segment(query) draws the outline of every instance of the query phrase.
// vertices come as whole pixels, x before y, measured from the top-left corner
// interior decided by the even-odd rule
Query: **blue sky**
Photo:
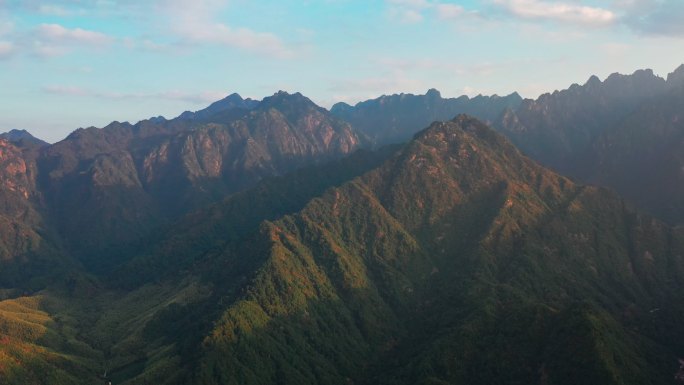
[[[197,110],[232,92],[259,99],[280,90],[301,92],[326,108],[338,101],[355,102],[393,92],[425,93],[428,88],[438,88],[444,96],[518,93],[535,99],[539,94],[583,82],[593,73],[603,79],[612,72],[630,73],[641,68],[651,68],[662,77],[684,62],[684,0],[310,0],[306,1],[188,0],[57,0],[53,1],[0,0],[0,131],[21,128],[49,141],[58,141],[78,127],[103,126],[114,120],[134,122],[157,114],[173,118],[185,110]]]

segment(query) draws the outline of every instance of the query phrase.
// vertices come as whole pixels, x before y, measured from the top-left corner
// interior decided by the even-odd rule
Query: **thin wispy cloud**
[[[11,1],[5,6],[11,11],[21,11],[60,17],[68,17],[88,15],[95,17],[118,17],[135,24],[152,26],[152,36],[136,36],[132,35],[119,37],[125,47],[146,50],[161,53],[188,52],[188,47],[198,47],[208,45],[216,45],[230,47],[257,54],[279,58],[293,57],[294,49],[286,44],[280,37],[273,33],[255,30],[246,26],[234,25],[221,20],[220,16],[228,4],[226,0],[196,0],[192,1],[170,0],[154,0],[147,2],[128,0],[109,1],[101,0],[89,4],[73,0],[57,0],[47,3],[36,1]],[[62,46],[51,46],[47,40],[58,40],[62,43],[104,44],[113,41],[110,37],[100,33],[79,28],[67,29],[58,24],[50,24],[37,27],[33,33],[40,35],[33,53],[43,56],[54,56],[69,52]],[[163,44],[157,41],[167,41]]]
[[[398,20],[401,22],[411,24],[420,22],[424,20],[423,12],[424,10],[432,7],[434,5],[426,0],[388,0],[387,2],[389,6],[388,13],[389,17],[393,19]]]
[[[87,30],[79,28],[69,29],[57,24],[41,24],[35,29],[34,34],[35,36],[43,41],[62,45],[79,44],[84,44],[98,46],[111,43],[114,39],[111,37],[99,32]]]
[[[560,22],[587,25],[606,25],[613,24],[618,20],[618,15],[609,9],[584,5],[576,1],[569,0],[565,1],[535,0],[483,0],[475,4],[473,9],[468,9],[461,5],[446,1],[434,0],[387,0],[388,14],[394,18],[407,23],[415,23],[423,21],[426,16],[433,16],[440,20],[459,20],[468,15],[481,16],[485,15],[494,16],[498,15],[519,20]]]
[[[115,38],[99,32],[77,28],[70,29],[58,24],[41,24],[25,36],[20,36],[18,40],[22,50],[32,55],[47,58],[64,55],[76,49],[83,48],[104,48],[115,42]]]
[[[219,20],[215,17],[227,6],[227,1],[215,0],[199,0],[191,2],[176,0],[159,1],[156,6],[159,11],[166,16],[170,26],[170,31],[183,42],[190,43],[195,45],[200,44],[221,45],[236,48],[255,53],[280,58],[284,58],[293,56],[293,50],[286,45],[281,38],[272,33],[256,31],[250,28],[233,26]]]
[[[582,5],[575,2],[561,2],[542,0],[495,0],[495,3],[506,10],[513,16],[525,19],[533,19],[573,23],[589,25],[609,25],[617,21],[617,15],[613,12],[607,9]]]
[[[91,97],[110,100],[127,100],[131,99],[164,100],[181,101],[199,105],[207,104],[220,99],[226,96],[226,92],[214,91],[198,92],[196,93],[177,90],[172,90],[156,92],[133,92],[127,93],[104,91],[99,91],[76,86],[54,85],[49,85],[42,88],[45,93],[56,95],[82,97]]]
[[[67,28],[59,24],[40,24],[28,30],[17,30],[11,22],[0,22],[0,59],[5,59],[19,55],[27,55],[45,58],[60,56],[80,48],[101,48],[106,47],[115,42],[115,38],[99,32],[78,28]]]
[[[439,4],[435,5],[435,10],[438,18],[445,20],[449,20],[456,19],[462,16],[466,12],[465,8],[459,5],[453,4],[448,4]]]
[[[449,21],[461,20],[465,16],[472,16],[476,17],[480,16],[480,12],[475,9],[467,9],[463,6],[445,1],[435,0],[385,0],[388,7],[388,15],[393,19],[398,20],[404,23],[411,24],[422,22],[427,17],[434,17],[440,20]]]
[[[285,46],[282,40],[272,33],[257,32],[248,28],[234,28],[222,23],[215,23],[211,24],[201,23],[189,23],[179,26],[176,30],[181,38],[192,43],[199,43],[223,45],[237,48],[256,53],[275,57],[284,58],[292,56],[293,52]]]

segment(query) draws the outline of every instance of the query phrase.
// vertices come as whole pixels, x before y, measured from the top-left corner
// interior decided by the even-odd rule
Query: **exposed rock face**
[[[536,100],[525,100],[518,109],[505,111],[494,125],[529,156],[549,167],[584,181],[613,188],[648,211],[672,223],[684,223],[684,183],[681,170],[684,166],[681,147],[683,127],[682,114],[684,95],[684,66],[681,66],[665,79],[655,76],[651,70],[640,70],[631,75],[612,74],[603,82],[594,76],[583,86],[575,85],[566,90],[543,95]]]
[[[70,258],[66,257],[60,252],[50,227],[46,222],[42,210],[41,194],[36,190],[36,167],[31,150],[22,149],[4,139],[0,139],[0,287],[31,287],[33,278],[39,279],[45,274],[59,274],[60,266],[70,265]]]
[[[302,95],[280,92],[260,102],[240,99],[239,95],[233,95],[203,110],[171,120],[154,119],[132,124],[115,122],[102,129],[93,128],[79,129],[61,142],[43,149],[39,161],[41,175],[40,184],[48,209],[68,243],[70,249],[83,258],[92,258],[86,254],[107,243],[120,244],[134,240],[165,222],[193,209],[250,186],[263,178],[282,174],[302,166],[330,160],[350,153],[359,147],[359,140],[349,124],[340,121]]]
[[[21,197],[24,200],[28,200],[32,184],[28,175],[28,168],[19,148],[16,147],[6,140],[0,139],[0,183],[3,183],[0,189],[5,195]],[[4,206],[7,208],[13,206],[6,203]]]
[[[578,176],[589,166],[587,159],[592,145],[605,130],[616,124],[640,104],[663,92],[668,88],[665,80],[656,76],[649,70],[640,70],[631,75],[612,74],[603,83],[594,75],[582,86],[574,84],[569,89],[542,95],[536,100],[526,100],[515,110],[506,111],[495,124],[505,134],[520,148],[527,154],[539,162],[565,174]]]

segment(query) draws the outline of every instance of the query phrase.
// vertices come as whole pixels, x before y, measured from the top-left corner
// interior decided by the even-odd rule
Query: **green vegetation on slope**
[[[21,310],[5,316],[8,334],[21,336],[0,349],[7,383],[91,383],[106,378],[116,384],[459,384],[673,384],[678,358],[684,355],[683,232],[635,211],[608,190],[580,186],[535,164],[499,135],[472,118],[461,116],[451,122],[435,123],[394,154],[361,152],[341,161],[262,181],[257,187],[192,214],[150,239],[151,247],[134,244],[103,268],[99,279],[78,273],[31,297],[8,299],[0,304]]]
[[[656,221],[633,213],[621,200],[605,190],[580,187],[533,164],[498,135],[474,120],[461,116],[453,122],[435,124],[381,168],[311,201],[302,211],[262,227],[260,244],[268,244],[268,257],[239,299],[228,307],[205,342],[195,381],[202,384],[239,383],[339,383],[572,384],[671,384],[676,367],[676,352],[682,353],[682,345],[649,328],[655,321],[669,325],[681,307],[681,282],[684,266],[679,253],[682,236]],[[675,298],[667,307],[679,309],[656,321],[648,310]],[[679,335],[683,327],[675,325],[668,335]]]

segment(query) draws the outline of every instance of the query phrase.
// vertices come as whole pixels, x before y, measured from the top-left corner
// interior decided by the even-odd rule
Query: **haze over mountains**
[[[663,79],[649,70],[640,70],[630,75],[614,74],[602,81],[593,75],[584,85],[574,84],[566,90],[545,94],[534,100],[522,100],[516,93],[505,97],[487,97],[443,99],[433,90],[424,95],[391,95],[360,103],[353,107],[341,103],[333,107],[332,113],[350,122],[380,145],[404,140],[433,121],[446,119],[459,113],[468,113],[490,124],[505,135],[528,156],[548,167],[585,182],[611,187],[649,211],[673,223],[682,223],[684,219],[684,204],[681,186],[683,182],[681,152],[672,147],[681,143],[682,98],[684,83],[684,64]]]
[[[337,104],[329,112],[302,95],[279,92],[258,102],[233,94],[200,111],[186,112],[171,120],[159,117],[132,124],[115,122],[105,127],[80,129],[52,146],[20,130],[0,135],[0,384],[88,384],[112,381],[117,384],[352,384],[675,384],[679,358],[684,357],[684,234],[678,225],[684,221],[684,65],[664,79],[647,70],[588,81],[529,101],[517,95],[445,99],[434,89],[423,95],[391,95],[351,105]]]
[[[472,115],[486,122],[491,122],[497,119],[506,108],[516,109],[522,101],[521,97],[516,93],[503,97],[495,96],[478,96],[472,99],[466,96],[462,96],[458,98],[442,98],[440,92],[431,88],[425,95],[417,95],[407,94],[384,96],[371,100],[361,102],[352,107],[345,103],[335,104],[331,109],[331,113],[349,122],[356,128],[371,138],[375,145],[380,145],[404,142],[410,139],[419,129],[434,121],[442,121],[451,119],[457,114],[462,113]]]

